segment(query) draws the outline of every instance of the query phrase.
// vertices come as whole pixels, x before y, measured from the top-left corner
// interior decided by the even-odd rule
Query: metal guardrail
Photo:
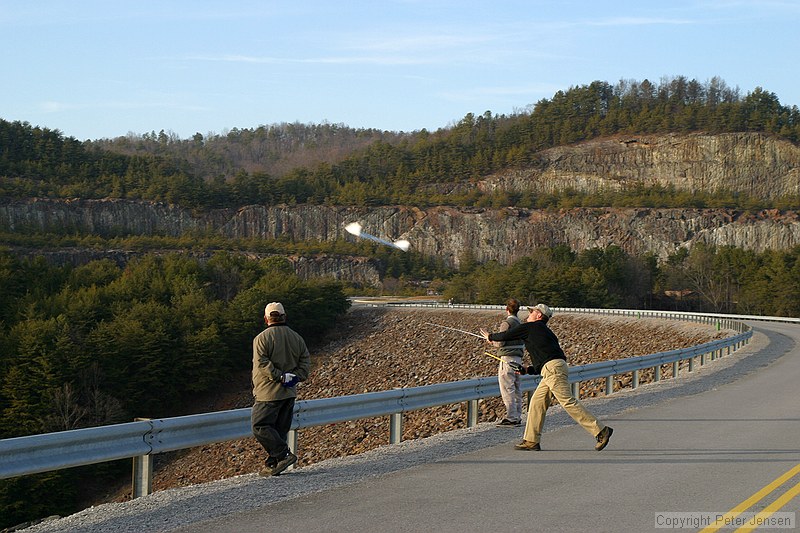
[[[134,458],[134,486],[134,496],[148,494],[152,474],[152,455],[251,436],[250,408],[234,410],[136,422],[0,440],[0,479],[127,458]],[[479,399],[500,396],[496,375],[468,380],[331,398],[304,400],[296,402],[290,439],[296,446],[296,429],[372,417],[390,416],[390,443],[398,443],[401,437],[402,413],[436,406],[468,402],[468,427],[477,424],[477,403]],[[633,387],[638,385],[638,371],[671,363],[675,364],[673,374],[677,377],[677,363],[689,359],[689,370],[693,368],[694,357],[700,356],[703,365],[707,354],[722,356],[725,349],[729,353],[750,340],[753,331],[746,324],[732,320],[734,316],[711,316],[713,320],[730,319],[725,328],[740,332],[733,336],[688,348],[618,360],[571,367],[569,378],[575,392],[580,381],[607,378],[607,394],[613,392],[613,377],[623,373],[634,372]],[[522,391],[533,391],[539,383],[539,376],[521,376]],[[696,321],[708,321],[709,315],[690,315]],[[690,320],[688,314],[673,314],[669,317]],[[651,315],[655,312],[630,311],[639,316]],[[587,312],[587,310],[560,309],[560,312]],[[656,379],[660,379],[660,372],[656,372]]]
[[[554,312],[560,313],[604,315],[641,318],[661,318],[706,323],[710,323],[726,321],[761,321],[782,322],[800,324],[800,318],[756,315],[743,315],[712,313],[699,313],[675,311],[591,308],[553,307]],[[490,310],[505,310],[505,305],[473,304],[451,304],[439,302],[396,302],[388,301],[384,302],[366,299],[351,299],[355,304],[368,306],[379,307],[424,308]]]

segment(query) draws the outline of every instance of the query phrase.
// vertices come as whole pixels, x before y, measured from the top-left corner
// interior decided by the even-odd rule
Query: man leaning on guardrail
[[[514,370],[521,366],[524,353],[524,343],[520,340],[507,342],[498,342],[492,343],[497,349],[497,355],[501,359],[498,366],[498,381],[501,395],[506,411],[505,417],[497,423],[497,427],[516,427],[521,425],[523,398],[520,381],[520,374]],[[500,331],[506,331],[522,324],[517,316],[520,306],[520,302],[514,298],[509,298],[506,302],[506,316],[500,327]]]
[[[268,453],[264,468],[259,474],[263,476],[271,476],[278,475],[297,461],[297,456],[290,451],[287,440],[292,421],[296,394],[296,383],[307,380],[310,369],[310,355],[304,339],[287,325],[284,307],[280,302],[273,302],[266,305],[264,318],[267,328],[253,339],[253,365],[252,376],[254,400],[251,418],[253,435]]]
[[[547,322],[553,315],[552,309],[543,303],[528,308],[529,314],[525,323],[503,332],[489,333],[486,329],[481,329],[481,334],[488,342],[497,341],[523,340],[533,365],[526,369],[520,365],[520,373],[541,374],[541,379],[530,402],[523,441],[514,447],[519,450],[540,450],[541,431],[544,423],[546,412],[554,396],[567,413],[588,432],[596,438],[595,449],[599,451],[606,447],[612,433],[612,428],[605,426],[574,397],[568,382],[569,371],[565,355],[559,344],[557,336],[547,326]]]

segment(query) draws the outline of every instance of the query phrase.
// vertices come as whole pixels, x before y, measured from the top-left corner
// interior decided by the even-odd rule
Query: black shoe
[[[514,422],[506,418],[505,418],[496,424],[497,427],[517,427],[521,426],[521,422],[519,421]]]
[[[597,451],[603,450],[607,445],[613,432],[613,428],[607,426],[596,436],[597,444],[594,446]]]
[[[276,476],[280,474],[290,466],[296,463],[298,457],[289,451],[286,456],[282,460],[277,461],[276,465],[272,469],[271,476]]]
[[[531,441],[524,440],[518,444],[513,447],[517,450],[536,451],[541,451],[540,443],[534,443]]]

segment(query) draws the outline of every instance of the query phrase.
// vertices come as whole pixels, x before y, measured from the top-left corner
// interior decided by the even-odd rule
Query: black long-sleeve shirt
[[[534,374],[540,374],[542,367],[549,361],[555,359],[562,359],[566,361],[566,357],[559,344],[558,338],[543,321],[525,322],[509,330],[490,334],[489,341],[508,341],[522,339],[533,364]]]

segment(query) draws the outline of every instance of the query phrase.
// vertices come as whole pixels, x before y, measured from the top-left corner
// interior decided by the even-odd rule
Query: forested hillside
[[[191,208],[234,207],[251,204],[302,203],[349,205],[473,205],[487,200],[482,192],[458,196],[434,192],[430,185],[466,182],[504,169],[525,168],[539,164],[538,153],[545,149],[609,135],[681,132],[762,132],[800,143],[800,109],[782,105],[776,95],[759,87],[743,96],[716,77],[704,83],[678,76],[655,84],[648,81],[595,82],[556,93],[552,98],[539,101],[527,111],[511,115],[469,114],[456,124],[433,132],[391,133],[334,126],[273,125],[250,130],[235,129],[225,135],[197,135],[185,141],[163,132],[86,143],[25,123],[0,121],[0,195],[18,197],[36,196],[98,198],[109,197],[168,201]],[[543,207],[539,198],[527,198],[525,207]],[[519,198],[503,198],[510,205],[517,205]],[[558,202],[550,198],[544,206]]]

